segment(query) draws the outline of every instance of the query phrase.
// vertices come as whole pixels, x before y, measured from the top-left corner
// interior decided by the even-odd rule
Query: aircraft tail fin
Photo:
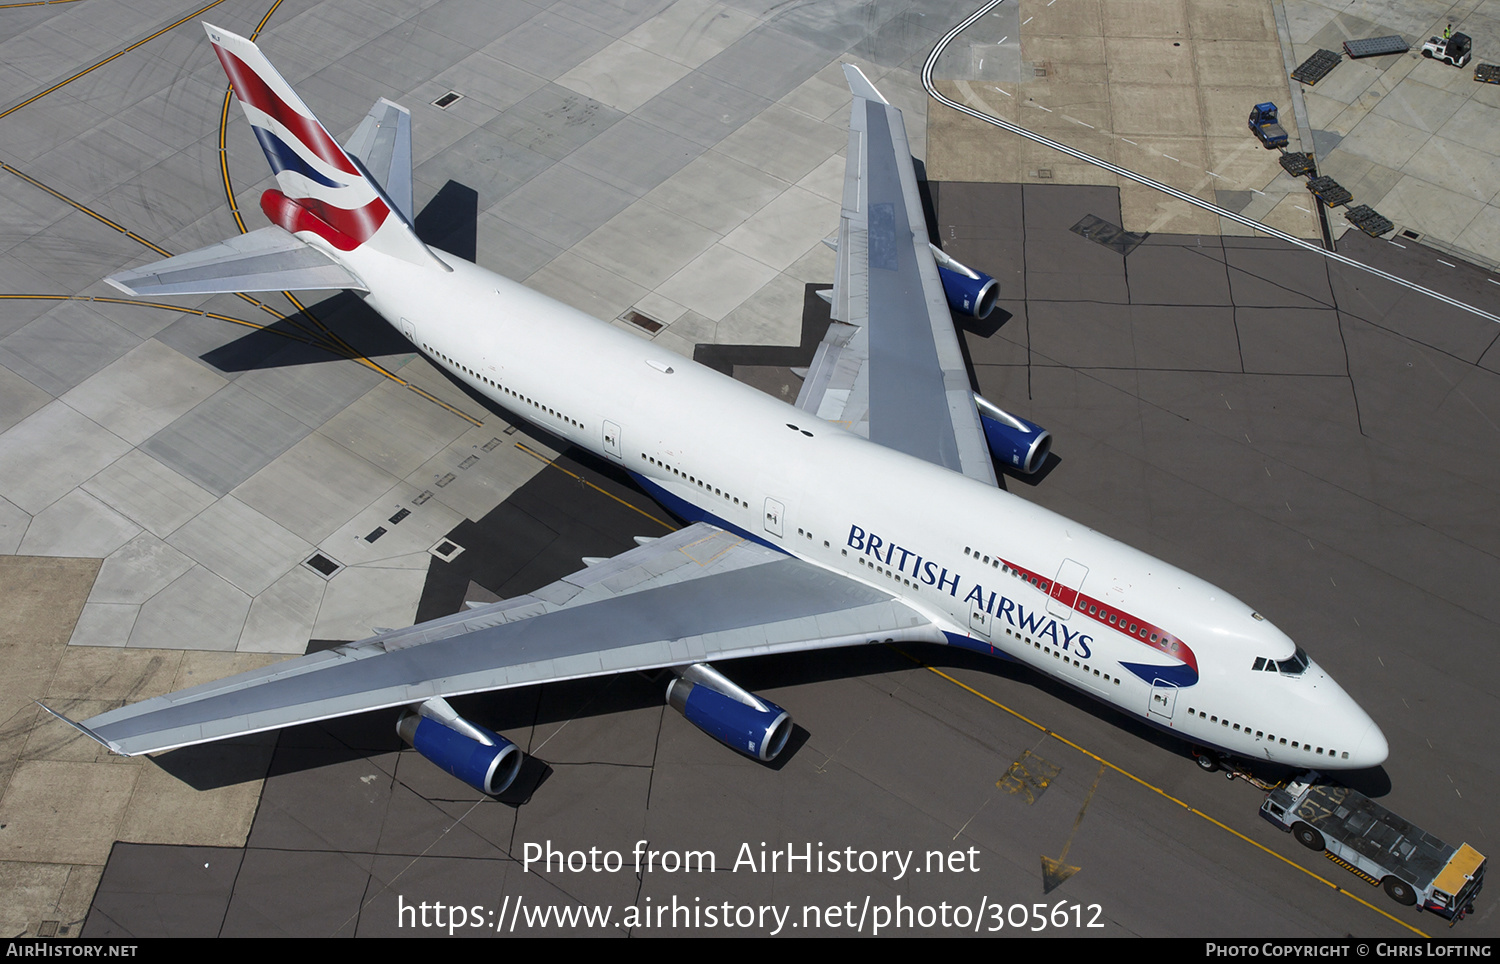
[[[375,104],[344,146],[345,151],[362,165],[365,172],[383,191],[385,198],[409,224],[415,218],[413,212],[411,117],[407,109],[382,97]]]
[[[375,108],[390,119],[391,129],[383,133],[380,121],[367,118],[352,140],[372,154],[390,148],[385,161],[388,175],[395,171],[399,182],[404,162],[406,212],[364,168],[364,159],[358,160],[338,144],[252,41],[207,23],[205,29],[277,180],[277,187],[262,194],[261,208],[270,220],[293,234],[311,233],[339,252],[364,247],[417,264],[443,264],[417,237],[410,223],[410,115],[395,105]],[[405,125],[405,161],[400,157],[402,121]]]

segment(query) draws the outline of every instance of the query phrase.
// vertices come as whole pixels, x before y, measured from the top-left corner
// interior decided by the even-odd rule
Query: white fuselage
[[[452,273],[359,250],[337,256],[370,286],[369,303],[437,363],[507,410],[624,468],[666,496],[787,553],[888,592],[931,619],[952,643],[1013,658],[1193,742],[1297,767],[1352,768],[1378,765],[1387,756],[1386,740],[1367,714],[1313,662],[1296,675],[1274,671],[1275,662],[1295,659],[1292,640],[1233,596],[1168,564],[1006,492],[874,443],[676,354],[460,259],[442,255]]]

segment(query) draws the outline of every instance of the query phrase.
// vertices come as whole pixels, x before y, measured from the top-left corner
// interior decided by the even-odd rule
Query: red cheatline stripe
[[[214,48],[239,98],[279,122],[304,146],[325,162],[343,172],[358,176],[358,172],[341,149],[331,138],[317,121],[308,118],[288,105],[250,68],[232,53],[214,43]]]
[[[1110,628],[1132,636],[1136,641],[1182,662],[1197,673],[1198,665],[1195,653],[1185,642],[1167,633],[1160,627],[1149,623],[1114,606],[1059,583],[1051,582],[1041,575],[1018,566],[1002,558],[1002,563],[1028,580],[1035,581],[1036,588],[1041,589],[1046,586],[1045,592],[1082,614]],[[1111,624],[1107,618],[1111,615],[1117,616],[1117,623]],[[1095,612],[1089,612],[1089,604],[1094,604]],[[1150,637],[1153,632],[1158,639],[1153,642]],[[1132,624],[1136,626],[1136,632],[1129,631]]]

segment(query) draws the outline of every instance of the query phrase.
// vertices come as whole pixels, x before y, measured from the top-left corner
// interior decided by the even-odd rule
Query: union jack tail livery
[[[263,193],[260,206],[270,220],[293,234],[312,233],[340,252],[368,244],[378,251],[418,263],[429,263],[432,257],[381,189],[333,138],[252,41],[205,23],[207,34],[273,171],[280,189]]]
[[[278,186],[263,193],[259,206],[273,225],[205,248],[109,277],[108,282],[132,295],[206,294],[251,291],[342,289],[369,290],[353,265],[339,255],[366,250],[422,266],[452,270],[417,237],[412,225],[410,112],[384,99],[378,101],[345,146],[339,145],[251,40],[206,23],[205,30],[272,169]]]

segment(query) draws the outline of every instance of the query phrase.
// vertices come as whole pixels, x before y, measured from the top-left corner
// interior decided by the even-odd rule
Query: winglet
[[[882,104],[889,103],[878,91],[857,66],[845,63],[841,66],[854,96],[873,101]]]
[[[118,745],[101,737],[91,729],[53,710],[39,701],[33,701],[50,715],[70,726],[114,753],[121,755],[130,755],[121,750]]]

